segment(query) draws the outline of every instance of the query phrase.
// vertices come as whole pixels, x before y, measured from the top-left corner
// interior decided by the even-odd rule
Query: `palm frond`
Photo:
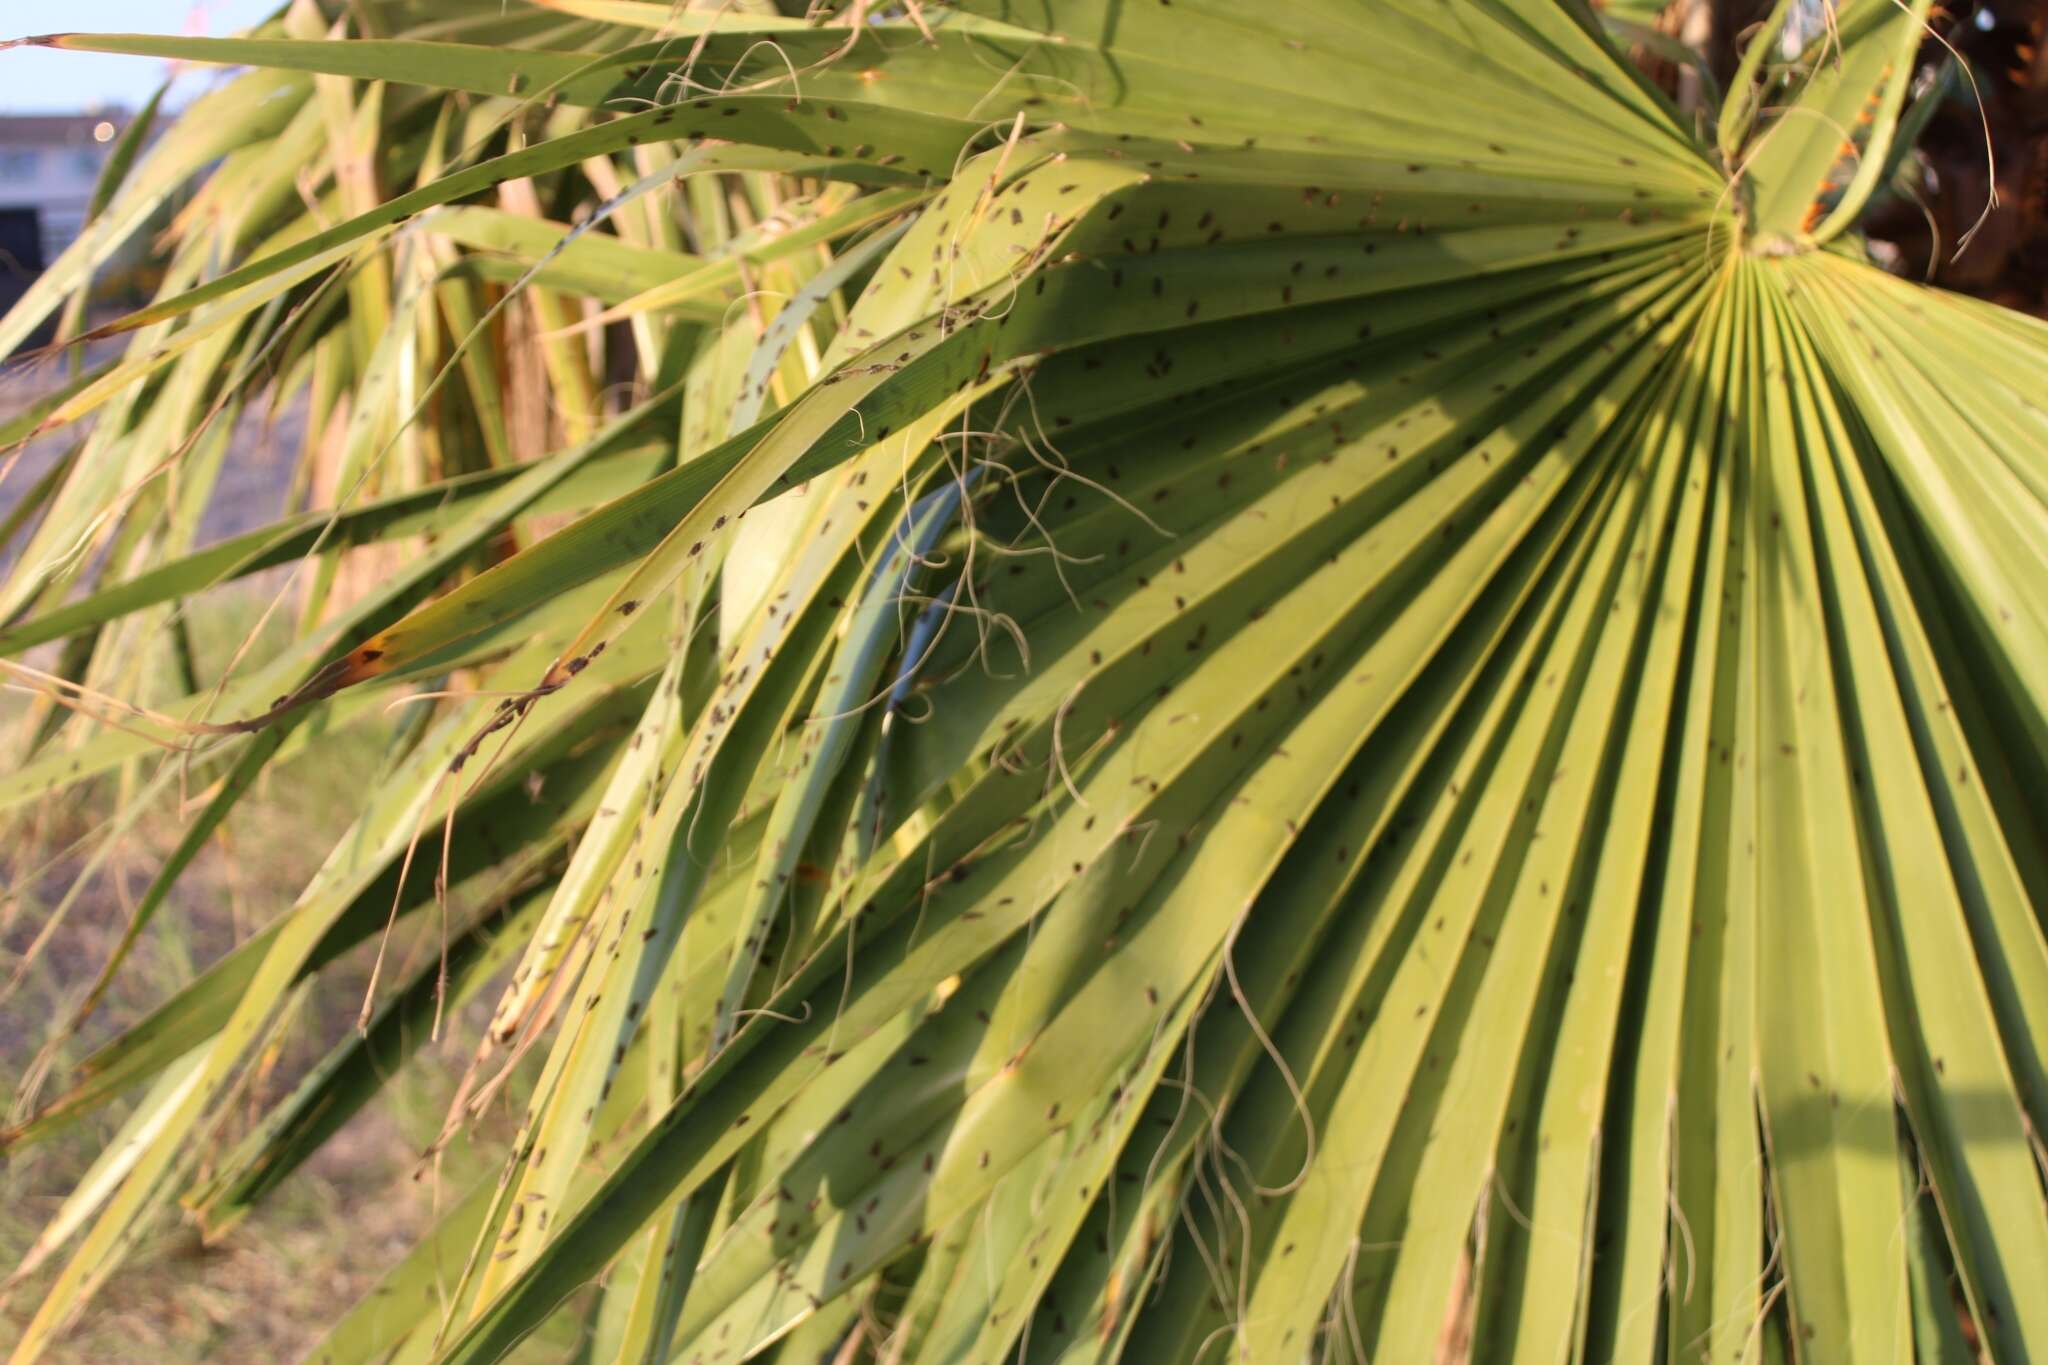
[[[182,116],[0,333],[12,347],[180,192],[164,292],[85,337],[131,336],[127,357],[8,429],[79,433],[27,518],[0,606],[7,655],[63,641],[62,679],[148,713],[32,717],[0,801],[19,808],[113,772],[208,775],[192,848],[280,756],[417,690],[426,716],[300,899],[7,1130],[15,1146],[150,1081],[119,1161],[90,1177],[35,1255],[79,1236],[14,1357],[42,1356],[174,1199],[224,1227],[306,1158],[438,1018],[509,966],[446,1137],[518,1074],[524,1117],[501,1181],[471,1193],[316,1358],[494,1361],[600,1279],[591,1331],[606,1358],[966,1360],[1429,1359],[1456,1338],[1478,1359],[1945,1359],[1965,1334],[1998,1360],[2048,1348],[2042,1131],[2048,1124],[2048,820],[2048,416],[2037,396],[2048,326],[1887,277],[1850,232],[1888,154],[1926,8],[1843,0],[1830,52],[1741,74],[1707,146],[1572,2],[979,0],[791,16],[605,1],[301,4],[246,40],[63,35],[49,44],[248,66]],[[381,1016],[245,1131],[233,1099],[295,990],[436,899],[458,887],[452,962],[390,983]],[[261,531],[195,549],[230,419],[269,385],[310,405],[305,502]],[[295,640],[263,664],[164,684],[165,626],[216,585],[291,563],[307,574]]]

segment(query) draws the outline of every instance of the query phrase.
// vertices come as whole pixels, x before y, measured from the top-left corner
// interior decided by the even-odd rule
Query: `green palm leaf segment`
[[[34,708],[0,799],[24,806],[108,773],[218,777],[149,907],[264,768],[431,686],[350,832],[296,903],[0,1132],[20,1146],[132,1090],[143,1102],[32,1253],[57,1270],[13,1358],[40,1359],[174,1201],[219,1231],[290,1174],[464,998],[496,998],[448,1127],[514,1092],[524,1116],[501,1179],[470,1194],[313,1357],[494,1362],[559,1313],[584,1313],[601,1359],[978,1361],[1949,1360],[1966,1339],[2000,1362],[2048,1354],[2048,940],[2048,408],[2048,327],[1892,279],[1856,254],[1852,227],[1888,151],[1926,6],[1841,3],[1824,52],[1745,64],[1711,149],[1635,74],[1576,0],[976,0],[795,18],[766,6],[304,0],[246,40],[60,35],[47,44],[248,66],[178,121],[0,331],[2,348],[63,307],[163,204],[178,203],[162,295],[95,335],[132,334],[127,357],[15,423],[74,444],[14,520],[0,644],[84,711]],[[437,897],[453,887],[450,966],[385,982],[372,1020],[251,1126],[239,1095],[298,991]],[[202,547],[197,527],[244,405],[307,404],[304,494],[275,526]],[[306,575],[296,638],[266,664],[167,682],[163,664],[202,593],[286,563]],[[350,564],[376,554],[406,566],[341,599]]]

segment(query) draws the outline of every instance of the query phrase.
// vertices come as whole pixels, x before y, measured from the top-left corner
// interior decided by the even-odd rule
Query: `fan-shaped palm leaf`
[[[477,889],[456,948],[458,997],[516,959],[465,1096],[534,1057],[532,1097],[503,1182],[457,1206],[422,1256],[467,1267],[424,1294],[420,1260],[338,1327],[318,1359],[495,1360],[593,1279],[602,1354],[690,1362],[857,1348],[885,1360],[1429,1359],[1456,1338],[1482,1359],[1945,1359],[1964,1330],[2000,1361],[2048,1349],[2042,1131],[2047,1122],[2048,572],[2048,328],[1894,280],[1863,259],[1851,229],[1887,155],[1925,7],[1842,0],[1828,49],[1744,69],[1709,147],[1624,62],[1576,0],[974,1],[812,18],[584,0],[528,8],[374,0],[345,41],[304,41],[311,6],[245,42],[68,35],[45,42],[254,66],[189,111],[0,333],[11,346],[201,166],[162,297],[95,336],[133,332],[129,360],[52,411],[98,418],[50,489],[4,593],[8,651],[64,639],[63,676],[151,709],[130,724],[38,723],[6,795],[25,802],[180,741],[225,778],[192,828],[199,840],[277,752],[458,668],[496,705],[442,701],[302,899],[11,1131],[17,1144],[153,1075],[132,1151],[80,1190],[50,1240],[85,1229],[15,1357],[40,1355],[172,1197],[226,1224],[368,1097],[434,1003],[430,972],[201,1179],[196,1162],[296,984],[430,897],[426,867]],[[163,625],[194,591],[256,569],[420,535],[405,572],[333,609],[321,577],[299,641],[262,671],[157,687]],[[213,549],[191,548],[226,420],[273,374],[343,432],[337,500]],[[532,319],[559,414],[513,440],[511,315]],[[623,356],[631,398],[600,397]]]

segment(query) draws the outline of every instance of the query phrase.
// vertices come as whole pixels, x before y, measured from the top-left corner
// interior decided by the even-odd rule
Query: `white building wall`
[[[52,260],[77,235],[99,174],[110,151],[110,144],[95,142],[88,137],[36,142],[0,140],[0,207],[33,207],[39,211],[45,261]]]

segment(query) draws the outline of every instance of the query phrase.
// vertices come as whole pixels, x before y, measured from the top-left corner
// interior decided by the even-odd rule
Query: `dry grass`
[[[434,1191],[413,1177],[417,1155],[435,1134],[467,1044],[451,1030],[246,1221],[209,1246],[186,1220],[165,1219],[101,1296],[55,1358],[83,1362],[281,1361],[295,1358],[428,1228]],[[160,1002],[213,960],[290,904],[353,814],[353,802],[374,772],[386,734],[375,727],[267,775],[189,870],[137,947],[82,1036],[64,1046],[53,1085],[61,1085],[64,1067]],[[173,810],[147,813],[0,1006],[0,1109],[11,1106],[52,1021],[68,1014],[119,938],[134,900],[182,830]],[[9,891],[0,913],[0,984],[12,979],[47,915],[79,874],[81,858],[51,854],[83,836],[94,840],[118,798],[112,782],[84,800],[0,826],[0,881]],[[0,1277],[13,1267],[125,1116],[124,1103],[7,1160],[0,1170]],[[288,1091],[300,1072],[354,1024],[369,963],[360,953],[340,964],[291,1025],[289,1045],[263,1075],[245,1113]],[[194,623],[200,647],[224,654],[262,605],[254,593],[241,593]],[[16,1339],[61,1264],[61,1256],[0,1301],[0,1350]],[[499,1113],[474,1147],[460,1145],[445,1166],[449,1189],[481,1173],[511,1126]],[[0,726],[19,718],[20,700],[0,702]]]

